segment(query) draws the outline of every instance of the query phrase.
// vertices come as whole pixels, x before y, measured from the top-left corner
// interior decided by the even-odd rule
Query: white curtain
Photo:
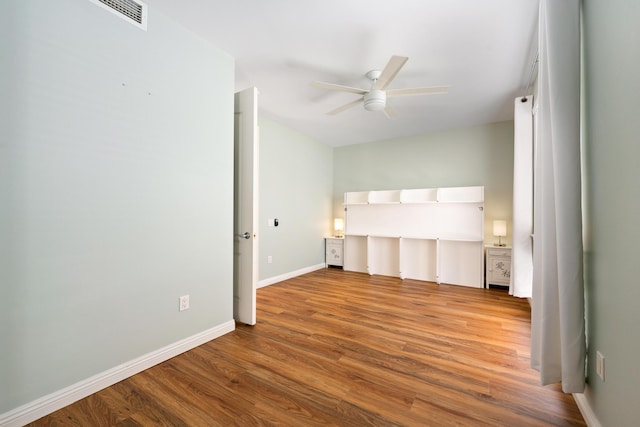
[[[537,100],[536,151],[534,169],[534,233],[531,365],[540,372],[541,382],[547,384],[561,381],[563,391],[568,393],[583,392],[585,381],[585,359],[583,259],[582,245],[579,100],[580,87],[580,0],[540,0],[538,96]]]
[[[533,256],[532,238],[533,228],[533,121],[532,112],[533,96],[515,98],[514,104],[514,162],[513,195],[512,242],[512,269],[509,293],[517,297],[530,298],[532,294]]]

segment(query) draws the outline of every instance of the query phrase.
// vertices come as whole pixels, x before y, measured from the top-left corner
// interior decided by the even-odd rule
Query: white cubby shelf
[[[475,287],[484,287],[484,186],[455,187],[376,191],[344,193],[345,213],[344,270],[442,283]]]

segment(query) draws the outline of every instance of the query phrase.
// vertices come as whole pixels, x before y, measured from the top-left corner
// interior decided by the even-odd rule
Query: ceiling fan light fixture
[[[382,90],[372,90],[364,95],[364,108],[369,111],[381,111],[385,109],[386,103],[386,92]]]
[[[447,93],[448,86],[434,87],[420,87],[386,90],[389,85],[407,61],[407,57],[394,55],[390,59],[382,71],[378,70],[371,70],[366,75],[372,82],[370,90],[354,87],[316,81],[311,83],[313,86],[326,89],[352,93],[362,96],[360,98],[327,112],[328,115],[335,115],[362,103],[366,111],[383,111],[388,118],[396,117],[396,113],[392,106],[386,104],[387,97],[399,97],[417,95],[430,95],[434,94]]]

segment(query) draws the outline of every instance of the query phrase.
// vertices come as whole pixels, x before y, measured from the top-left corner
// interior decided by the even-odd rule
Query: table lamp
[[[494,220],[493,223],[493,235],[499,237],[499,241],[496,245],[495,243],[494,246],[506,246],[506,244],[501,242],[501,237],[506,237],[507,235],[507,225],[505,220]]]

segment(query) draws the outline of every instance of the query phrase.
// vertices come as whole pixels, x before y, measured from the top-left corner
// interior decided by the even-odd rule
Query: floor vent
[[[147,29],[147,5],[141,1],[137,0],[89,0],[98,5],[131,23],[145,30]]]

